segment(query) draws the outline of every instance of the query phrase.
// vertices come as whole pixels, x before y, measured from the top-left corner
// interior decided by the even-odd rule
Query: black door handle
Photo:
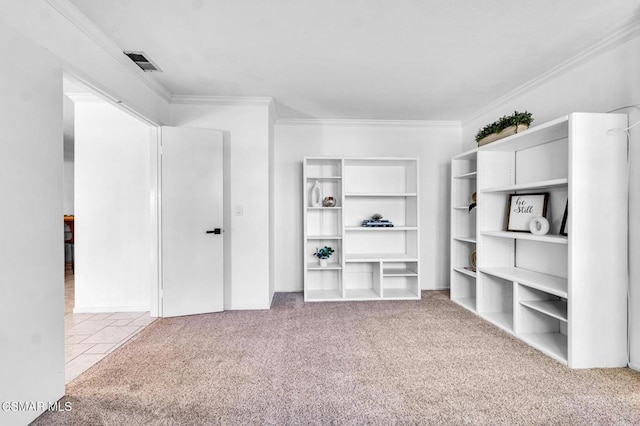
[[[221,234],[222,232],[221,228],[216,228],[213,230],[208,230],[207,229],[206,234]]]

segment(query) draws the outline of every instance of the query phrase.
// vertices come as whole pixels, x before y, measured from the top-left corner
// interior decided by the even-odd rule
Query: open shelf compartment
[[[344,273],[345,275],[345,298],[352,300],[373,300],[380,299],[382,294],[381,286],[382,278],[380,262],[353,262],[345,265]]]
[[[382,274],[383,278],[382,283],[382,296],[386,299],[416,299],[420,298],[420,288],[418,276],[418,262],[384,262],[382,265]]]
[[[337,269],[318,268],[316,269],[309,269],[307,272],[307,286],[304,293],[305,301],[325,301],[342,299],[343,294],[341,270]]]
[[[342,159],[340,158],[307,157],[305,162],[306,172],[306,176],[308,180],[319,179],[324,179],[328,180],[335,179],[340,179],[342,176]]]
[[[345,196],[364,196],[368,195],[383,196],[415,196],[418,191],[417,180],[418,164],[417,159],[387,158],[354,159],[345,159]]]
[[[486,274],[481,274],[479,285],[482,289],[477,308],[480,315],[487,320],[513,334],[514,327],[513,310],[513,303],[514,299],[513,290],[513,282],[494,276]]]

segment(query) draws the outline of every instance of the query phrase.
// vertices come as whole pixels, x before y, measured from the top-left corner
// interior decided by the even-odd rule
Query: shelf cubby
[[[513,332],[513,283],[500,277],[484,274],[481,278],[480,282],[483,288],[480,300],[477,307],[478,311],[489,321],[510,332]]]
[[[307,276],[307,288],[305,294],[305,300],[308,301],[334,300],[338,300],[342,298],[343,294],[341,274],[341,268],[337,269],[314,267],[308,269]]]
[[[420,297],[420,289],[418,279],[419,274],[418,269],[418,262],[386,262],[382,263],[383,291],[382,297],[392,299],[414,299]]]
[[[382,295],[382,281],[381,266],[380,262],[354,262],[346,264],[344,272],[345,276],[345,294],[348,299],[363,299],[380,298]]]
[[[457,275],[456,280],[456,284],[451,287],[450,294],[451,299],[455,302],[469,310],[476,312],[476,272],[471,271],[463,268],[454,268],[454,273]]]
[[[315,236],[320,235],[337,236],[341,236],[342,222],[342,218],[341,209],[331,208],[308,208],[306,212],[306,217],[307,235]]]
[[[338,158],[312,157],[307,157],[304,164],[305,170],[305,179],[316,179],[320,178],[333,179],[340,179],[342,176],[342,159]]]

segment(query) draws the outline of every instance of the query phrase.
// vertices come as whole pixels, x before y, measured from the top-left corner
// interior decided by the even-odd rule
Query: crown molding
[[[386,120],[364,119],[327,119],[305,118],[277,118],[276,125],[293,126],[309,126],[313,125],[322,126],[360,126],[383,127],[399,127],[422,128],[440,128],[444,127],[451,128],[461,128],[461,122],[457,121],[433,120]]]
[[[103,32],[77,8],[67,0],[46,0],[47,3],[84,34],[93,41],[108,54],[125,67],[131,74],[164,100],[169,102],[171,98],[171,93],[162,85],[156,81],[146,77],[144,72],[141,70],[122,53],[122,49],[118,46]]]
[[[596,44],[554,67],[488,104],[462,120],[463,126],[486,113],[497,108],[514,98],[532,90],[548,81],[573,69],[579,65],[584,63],[598,56],[616,48],[625,43],[640,36],[640,22],[634,22],[620,29]]]
[[[65,95],[75,103],[101,103],[105,101],[93,93],[81,92],[66,92]]]
[[[205,105],[239,106],[266,106],[270,108],[274,108],[276,107],[271,105],[274,103],[272,97],[253,97],[231,96],[220,96],[198,95],[172,95],[170,101],[171,104],[182,104]]]

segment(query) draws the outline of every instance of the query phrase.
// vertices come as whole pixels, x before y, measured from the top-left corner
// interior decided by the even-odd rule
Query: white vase
[[[537,235],[544,235],[548,233],[550,226],[549,222],[546,218],[541,216],[537,216],[532,219],[530,223],[530,230],[532,234]]]
[[[321,259],[323,258],[319,259],[320,265],[322,267],[327,267],[328,263],[328,259]]]
[[[316,180],[313,185],[310,192],[310,206],[313,207],[320,207],[322,203],[322,200],[320,187],[320,183]]]

